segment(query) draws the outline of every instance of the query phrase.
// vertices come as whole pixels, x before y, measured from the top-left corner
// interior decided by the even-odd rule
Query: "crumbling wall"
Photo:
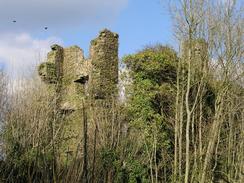
[[[54,45],[50,48],[53,50],[48,53],[47,61],[41,64],[38,69],[41,79],[50,86],[51,90],[55,92],[57,109],[65,118],[61,122],[63,125],[63,132],[61,152],[61,156],[65,156],[65,152],[73,153],[77,150],[79,142],[81,141],[82,129],[82,118],[83,120],[82,111],[83,105],[93,104],[93,106],[99,109],[103,109],[102,103],[116,96],[118,92],[117,88],[118,78],[118,35],[106,29],[101,31],[98,37],[91,41],[90,50],[90,55],[88,59],[84,58],[83,50],[76,46],[72,46],[68,48],[63,48],[58,45]]]
[[[49,52],[47,57],[47,61],[43,63],[38,67],[38,71],[41,78],[45,83],[50,84],[57,84],[57,81],[60,80],[62,73],[63,54],[63,48],[60,46],[55,44],[51,46],[52,51]]]
[[[189,40],[183,42],[181,50],[181,56],[184,61],[187,61],[189,58],[191,61],[191,67],[193,70],[196,69],[199,71],[206,72],[208,69],[208,46],[207,42],[203,39],[197,39],[189,41]]]
[[[114,96],[118,93],[117,89],[118,79],[118,34],[110,32],[111,31],[104,29],[106,30],[102,30],[97,38],[91,41],[90,52],[90,58],[92,67],[91,70],[89,84],[89,94],[92,99],[104,99],[109,98]]]
[[[61,97],[60,106],[63,110],[70,109],[75,110],[81,104],[80,100],[89,96],[89,99],[95,100],[100,99],[104,100],[112,97],[117,96],[118,90],[117,91],[118,77],[118,35],[106,29],[101,31],[98,37],[91,41],[90,50],[90,55],[88,59],[84,58],[83,50],[77,46],[73,46],[68,48],[63,48],[57,45],[52,45],[52,51],[48,53],[48,57],[47,61],[39,66],[39,74],[43,81],[49,84],[58,84],[57,93],[59,93]]]
[[[79,84],[80,83],[75,82],[81,73],[80,73],[83,67],[83,64],[85,60],[83,50],[81,49],[77,46],[71,46],[73,47],[66,48],[65,47],[64,52],[63,71],[61,95],[62,96],[61,109],[64,110],[75,110],[79,108],[80,102],[84,96],[84,90],[83,85]]]

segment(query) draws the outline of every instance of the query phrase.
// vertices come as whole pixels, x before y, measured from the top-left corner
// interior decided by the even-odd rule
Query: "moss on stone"
[[[66,118],[61,121],[64,125],[62,130],[63,136],[60,155],[64,157],[66,151],[73,152],[77,151],[77,145],[81,138],[82,132],[82,127],[81,122],[83,117],[81,110],[83,106],[83,100],[86,106],[89,102],[97,109],[103,110],[104,103],[107,103],[107,99],[111,98],[117,95],[118,91],[117,89],[118,77],[118,35],[106,29],[101,31],[98,37],[91,41],[90,52],[90,57],[87,59],[84,58],[83,50],[76,46],[72,46],[68,48],[63,48],[58,45],[51,46],[52,51],[48,53],[48,58],[47,62],[41,64],[38,69],[39,74],[43,81],[49,84],[55,81],[56,85],[52,85],[57,96],[57,107],[60,112]],[[112,105],[107,105],[106,110]]]
[[[49,62],[45,62],[41,64],[40,65],[38,68],[38,72],[40,76],[43,81],[50,84],[55,83],[57,82],[56,69],[56,67],[54,63]]]

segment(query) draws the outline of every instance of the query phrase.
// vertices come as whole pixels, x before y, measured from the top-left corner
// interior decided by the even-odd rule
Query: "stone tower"
[[[103,99],[112,97],[117,93],[118,75],[118,34],[114,33],[111,32],[105,29],[105,30],[101,31],[99,37],[91,41],[90,52],[90,61],[92,66],[91,68],[89,84],[89,93],[92,99]]]
[[[190,55],[190,51],[191,53],[191,65],[192,69],[196,69],[200,71],[204,72],[208,70],[208,45],[204,39],[196,39],[191,41],[188,40],[183,42],[181,52],[183,60],[189,59]]]
[[[46,83],[49,86],[50,92],[54,93],[57,110],[61,114],[66,118],[60,122],[64,123],[63,128],[63,138],[62,145],[63,149],[60,153],[63,157],[65,152],[74,152],[78,149],[78,145],[82,138],[82,127],[81,122],[84,116],[82,116],[82,109],[84,105],[92,104],[94,108],[103,109],[102,104],[106,101],[108,104],[112,98],[117,97],[118,93],[117,85],[118,83],[118,35],[106,29],[101,31],[98,37],[91,41],[90,50],[90,56],[86,59],[84,56],[83,50],[76,46],[72,46],[68,48],[63,48],[58,45],[51,46],[51,50],[48,54],[47,61],[43,63],[37,68],[42,81]],[[109,105],[107,105],[106,110],[109,109]]]
[[[118,34],[112,32],[106,29],[102,30],[97,38],[91,41],[90,50],[90,55],[88,59],[84,58],[83,50],[77,46],[73,46],[68,48],[63,48],[57,45],[51,46],[52,51],[48,53],[47,62],[42,63],[39,67],[39,75],[43,81],[53,87],[55,91],[60,97],[59,102],[60,110],[76,110],[81,103],[81,99],[101,100],[105,100],[112,97],[116,97],[118,92],[117,88],[118,80]]]

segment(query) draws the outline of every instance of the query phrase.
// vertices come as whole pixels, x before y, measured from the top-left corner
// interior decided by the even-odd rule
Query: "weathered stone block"
[[[56,68],[55,63],[47,62],[43,63],[38,67],[38,72],[42,80],[43,81],[48,84],[52,84],[57,83]]]
[[[116,96],[118,91],[117,92],[118,76],[118,38],[119,38],[118,34],[108,31],[110,30],[104,29],[106,30],[102,30],[97,38],[91,41],[90,52],[90,56],[92,68],[91,71],[89,83],[89,87],[90,97],[94,99],[104,99]]]
[[[77,145],[81,138],[82,132],[82,127],[81,123],[82,119],[82,111],[84,100],[86,105],[91,102],[95,108],[109,111],[109,105],[104,109],[104,103],[109,103],[110,99],[117,96],[118,92],[117,88],[118,80],[118,35],[106,29],[101,31],[98,37],[91,42],[90,51],[90,57],[87,59],[84,58],[83,50],[77,46],[73,46],[68,48],[63,48],[58,45],[51,46],[52,51],[48,53],[48,57],[47,62],[41,64],[38,69],[39,74],[43,81],[50,85],[54,92],[56,92],[57,98],[56,102],[57,108],[66,118],[61,122],[64,124],[63,129],[63,138],[62,147],[63,151],[75,152],[77,149]],[[60,153],[64,155],[64,152]]]
[[[192,69],[197,69],[201,71],[207,71],[208,69],[208,46],[207,42],[203,39],[196,39],[190,41],[188,40],[183,42],[181,52],[183,60],[187,61],[185,60],[191,59],[191,65]]]

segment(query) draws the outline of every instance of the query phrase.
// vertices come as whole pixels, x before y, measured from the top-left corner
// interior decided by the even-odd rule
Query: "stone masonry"
[[[51,50],[48,54],[47,61],[43,63],[38,67],[38,71],[41,78],[50,88],[50,92],[54,93],[57,109],[61,114],[65,114],[65,119],[61,121],[63,122],[62,147],[60,151],[61,156],[65,157],[65,152],[72,154],[77,151],[80,146],[78,145],[82,138],[82,118],[83,120],[82,111],[83,105],[92,104],[92,106],[99,109],[103,109],[102,104],[106,101],[111,101],[110,99],[116,98],[118,94],[117,86],[118,82],[118,34],[112,32],[106,29],[102,30],[97,38],[91,41],[89,58],[85,59],[83,50],[77,46],[72,46],[68,48],[63,48],[58,45],[51,46]],[[107,111],[107,109],[109,105],[105,106]]]
[[[91,41],[90,50],[90,55],[88,59],[85,59],[83,51],[78,46],[74,46],[67,48],[63,48],[57,45],[51,46],[52,51],[48,53],[47,62],[42,63],[39,67],[39,75],[44,82],[55,88],[55,91],[60,97],[59,103],[60,109],[65,111],[78,109],[82,99],[101,100],[109,99],[109,98],[117,96],[118,72],[118,34],[109,31],[106,29],[101,31],[98,37]]]
[[[43,82],[47,84],[56,97],[55,101],[58,111],[66,116],[62,123],[64,123],[63,134],[63,148],[60,153],[67,152],[74,152],[79,148],[78,144],[82,138],[82,110],[84,105],[91,104],[92,109],[96,109],[94,114],[101,109],[109,111],[113,99],[118,96],[118,90],[117,86],[118,82],[118,34],[112,32],[104,28],[100,33],[98,37],[91,41],[89,58],[85,59],[83,50],[77,46],[72,46],[68,48],[63,48],[58,45],[51,46],[51,50],[48,54],[47,61],[41,64],[38,68],[39,74]],[[182,47],[182,57],[183,61],[191,58],[191,66],[194,73],[195,69],[202,71],[208,70],[207,59],[207,50],[208,45],[205,41],[201,39],[190,41],[184,41]]]
[[[181,51],[183,60],[186,60],[190,58],[190,49],[191,51],[191,62],[192,60],[191,67],[192,69],[196,69],[199,71],[206,72],[208,69],[208,45],[204,39],[196,39],[191,41],[187,41],[189,40],[183,42],[182,49]]]

